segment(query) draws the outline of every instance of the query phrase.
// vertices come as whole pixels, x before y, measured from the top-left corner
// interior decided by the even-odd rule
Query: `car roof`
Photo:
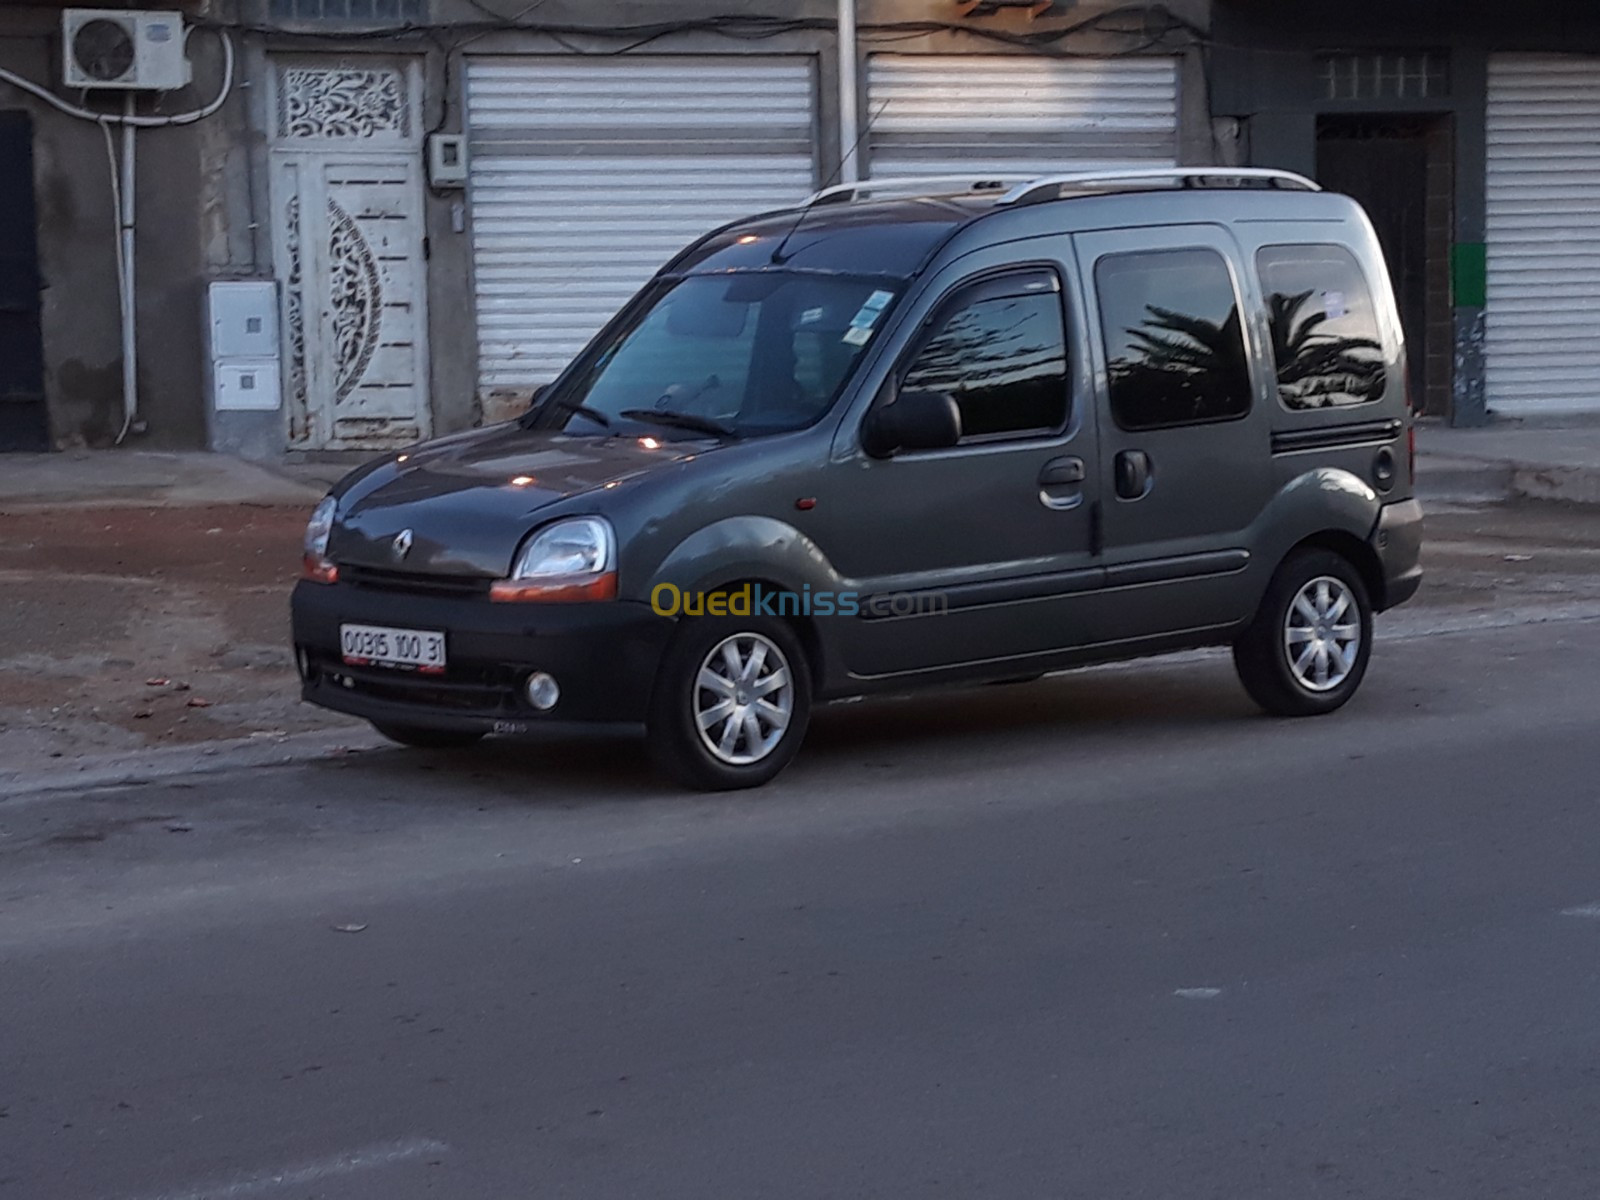
[[[1134,168],[1128,170],[1040,177],[1032,180],[954,179],[874,181],[823,189],[806,204],[737,221],[705,237],[666,268],[669,274],[788,269],[905,279],[913,276],[964,227],[994,222],[993,239],[1099,228],[1277,218],[1342,220],[1356,210],[1349,198],[1325,193],[1309,180],[1287,172],[1247,168]]]
[[[711,234],[691,248],[667,269],[674,274],[780,268],[908,278],[960,227],[994,207],[994,197],[951,195],[908,197],[865,202],[805,205],[744,219]]]

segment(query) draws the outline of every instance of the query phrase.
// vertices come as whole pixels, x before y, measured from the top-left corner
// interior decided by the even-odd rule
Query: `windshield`
[[[747,436],[802,428],[816,421],[832,404],[850,372],[874,336],[895,293],[880,281],[796,272],[765,272],[694,277],[662,282],[631,319],[588,352],[566,384],[552,392],[531,422],[538,427],[593,432],[608,429],[686,431],[693,435]]]

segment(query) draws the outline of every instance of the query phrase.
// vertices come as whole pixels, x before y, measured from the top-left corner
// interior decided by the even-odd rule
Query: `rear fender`
[[[1366,482],[1346,469],[1321,467],[1303,473],[1285,484],[1270,500],[1256,526],[1256,536],[1251,540],[1257,551],[1252,555],[1252,613],[1258,605],[1273,574],[1291,550],[1303,543],[1318,541],[1348,546],[1358,543],[1366,553],[1376,556],[1369,545],[1383,506],[1379,494]],[[1369,565],[1359,561],[1355,564],[1366,573]]]

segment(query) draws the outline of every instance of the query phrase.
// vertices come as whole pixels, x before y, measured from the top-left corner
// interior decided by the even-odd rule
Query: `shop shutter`
[[[1163,165],[1177,162],[1177,60],[1168,56],[1056,59],[1019,55],[924,55],[878,54],[869,58],[867,114],[871,174],[875,177],[956,174],[978,170],[1024,174],[1043,169],[1088,169],[1114,164]]]
[[[1488,146],[1487,211],[1488,288],[1486,322],[1487,399],[1492,410],[1509,414],[1600,411],[1600,135],[1600,58],[1550,55],[1496,55],[1490,61],[1487,133]]]
[[[480,393],[519,396],[554,377],[615,311],[667,260],[699,235],[740,216],[795,204],[815,187],[814,63],[808,56],[623,56],[601,59],[571,56],[471,57],[466,72],[471,161],[470,187]]]

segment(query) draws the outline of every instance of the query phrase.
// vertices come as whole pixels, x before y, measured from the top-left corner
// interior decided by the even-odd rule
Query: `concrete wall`
[[[46,389],[54,441],[60,446],[108,444],[121,427],[121,341],[115,261],[116,235],[108,159],[99,126],[69,117],[9,84],[0,81],[0,107],[26,109],[33,117],[36,197],[38,203]],[[139,375],[141,410],[148,431],[131,439],[154,448],[198,447],[204,443],[201,361],[202,264],[197,236],[202,136],[198,127],[140,131],[137,142]],[[59,5],[25,4],[6,8],[0,18],[0,66],[60,93]],[[198,88],[164,98],[165,111],[181,111],[213,94],[216,62],[215,48],[196,45]]]

